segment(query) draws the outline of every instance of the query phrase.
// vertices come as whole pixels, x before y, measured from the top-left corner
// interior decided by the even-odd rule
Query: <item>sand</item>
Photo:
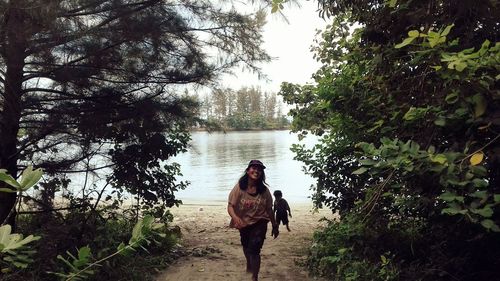
[[[245,260],[240,244],[238,231],[228,227],[229,219],[224,202],[212,202],[210,203],[196,203],[186,204],[171,210],[175,217],[173,224],[181,228],[183,235],[181,243],[187,254],[175,262],[165,271],[159,274],[157,281],[175,281],[192,280],[199,281],[204,280],[208,281],[217,280],[251,280],[250,276],[245,271]],[[262,250],[262,262],[259,280],[274,280],[278,281],[291,280],[296,281],[319,280],[308,276],[307,270],[303,267],[314,230],[324,224],[318,221],[324,217],[331,219],[335,218],[329,210],[319,210],[319,212],[312,212],[312,204],[293,204],[292,209],[292,217],[290,223],[291,232],[288,232],[284,226],[280,226],[280,234],[277,239],[273,239],[268,228],[268,235]]]

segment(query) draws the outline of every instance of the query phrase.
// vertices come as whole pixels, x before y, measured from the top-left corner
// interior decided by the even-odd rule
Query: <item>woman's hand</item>
[[[240,229],[244,227],[245,225],[245,224],[241,218],[237,216],[234,216],[233,219],[233,221],[235,228]]]
[[[279,230],[278,225],[273,225],[272,229],[272,233],[271,233],[275,240],[279,235]]]

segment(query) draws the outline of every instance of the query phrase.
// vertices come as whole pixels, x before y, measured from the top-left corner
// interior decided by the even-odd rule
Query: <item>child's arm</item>
[[[287,209],[290,217],[292,217],[291,211],[289,206],[286,200],[285,199],[286,207]]]

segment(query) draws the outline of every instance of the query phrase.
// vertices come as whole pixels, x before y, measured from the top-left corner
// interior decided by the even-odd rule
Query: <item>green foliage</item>
[[[351,217],[343,220],[343,222],[330,221],[324,230],[315,232],[313,239],[313,243],[308,260],[308,266],[315,274],[327,277],[333,280],[383,281],[396,280],[400,280],[398,269],[393,263],[393,254],[390,252],[376,252],[383,249],[371,249],[366,245],[372,245],[375,232],[367,228],[361,221],[357,221]]]
[[[436,198],[446,202],[441,213],[451,215],[462,215],[471,222],[484,224],[484,220],[493,216],[493,209],[497,204],[494,200],[495,194],[488,190],[488,180],[485,176],[485,167],[473,162],[469,165],[463,163],[470,155],[454,152],[447,152],[436,154],[433,147],[423,151],[418,144],[412,141],[403,142],[398,140],[391,140],[382,138],[380,147],[376,148],[373,144],[363,143],[357,144],[362,150],[363,159],[359,160],[362,167],[352,173],[357,174],[368,171],[371,177],[384,177],[389,170],[393,173],[397,173],[398,182],[391,182],[371,196],[379,196],[383,192],[385,199],[390,198],[394,200],[394,207],[399,208],[406,207],[398,205],[398,197],[419,196],[411,190],[407,190],[401,182],[410,182],[415,175],[424,176],[437,179],[443,188],[443,193]],[[490,222],[486,228],[496,232],[500,231],[496,223]],[[365,204],[374,204],[374,202],[367,199]],[[436,200],[436,206],[440,205],[440,200]]]
[[[76,256],[67,251],[68,259],[58,254],[57,258],[63,262],[67,266],[67,270],[63,273],[59,272],[53,273],[63,280],[84,280],[89,278],[96,273],[95,272],[92,267],[97,267],[118,254],[129,255],[133,253],[137,248],[141,248],[147,251],[144,246],[152,242],[155,236],[166,237],[166,234],[158,231],[164,226],[154,222],[154,217],[147,215],[136,223],[132,230],[131,237],[128,244],[120,243],[117,248],[116,251],[94,262],[92,258],[91,249],[87,246],[81,247],[77,252]]]
[[[6,273],[12,270],[13,267],[23,269],[27,268],[29,264],[33,261],[32,257],[35,252],[27,244],[40,239],[40,236],[29,235],[23,239],[23,234],[13,233],[11,225],[7,224],[4,221],[0,227],[0,269],[2,273]],[[0,188],[0,192],[12,193],[18,191],[20,195],[24,191],[26,191],[38,183],[43,174],[42,169],[33,170],[32,166],[28,166],[23,172],[21,176],[20,181],[16,180],[3,169],[0,169],[0,182],[4,182],[15,189],[5,188]]]
[[[11,233],[11,227],[9,224],[0,226],[0,269],[2,273],[6,273],[10,271],[12,267],[24,269],[33,261],[32,256],[35,252],[26,245],[41,238],[37,236],[30,235],[24,238],[21,234]]]
[[[61,260],[69,269],[70,273],[53,273],[56,275],[62,280],[85,280],[92,276],[95,272],[88,266],[92,263],[91,257],[92,258],[91,250],[88,246],[84,246],[77,250],[77,255],[75,256],[71,254],[71,252],[67,251],[68,258],[64,258],[64,257],[58,254],[57,259]]]
[[[256,63],[271,60],[262,47],[262,29],[265,23],[264,11],[239,12],[225,3],[202,0],[149,1],[29,0],[0,3],[1,14],[8,20],[0,22],[0,28],[6,36],[0,42],[0,69],[3,74],[0,83],[0,169],[6,169],[15,178],[22,167],[35,161],[37,166],[43,168],[48,178],[65,179],[65,172],[86,174],[110,168],[108,189],[113,189],[118,198],[125,193],[132,193],[146,205],[161,204],[172,206],[179,203],[173,194],[188,183],[177,183],[176,178],[180,174],[176,165],[167,164],[169,159],[186,149],[189,138],[188,129],[199,121],[196,115],[199,105],[194,99],[182,95],[185,89],[195,85],[213,86],[221,76],[238,66],[261,73]],[[16,194],[0,195],[0,222],[5,219],[16,200]],[[92,207],[91,199],[78,197],[80,189],[87,189],[69,181],[69,192],[73,201],[81,200]],[[100,187],[96,188],[85,195],[99,193]],[[14,220],[15,213],[8,218]]]
[[[99,280],[95,276],[96,271],[95,267],[110,267],[109,259],[121,254],[135,260],[137,258],[136,249],[141,248],[150,254],[145,247],[153,243],[159,248],[170,250],[175,242],[175,236],[165,227],[172,219],[171,213],[165,211],[162,205],[154,209],[149,209],[149,212],[157,216],[147,214],[143,219],[139,220],[131,230],[131,237],[127,244],[120,243],[114,252],[110,252],[109,246],[115,242],[125,238],[124,231],[129,226],[122,224],[116,225],[116,229],[112,230],[110,226],[116,221],[112,219],[105,223],[98,236],[91,243],[98,249],[98,260],[94,260],[89,245],[78,248],[75,256],[69,250],[65,252],[68,257],[64,257],[58,254],[57,259],[61,261],[66,268],[62,269],[58,272],[47,271],[64,280],[83,280],[90,279]],[[3,276],[9,280],[15,276],[32,264],[38,262],[47,265],[46,259],[50,256],[47,246],[47,239],[43,239],[40,247],[44,256],[44,260],[34,260],[36,252],[30,243],[43,237],[30,235],[24,238],[21,234],[11,233],[11,225],[0,226],[0,268],[2,274],[11,274]],[[37,184],[43,173],[41,169],[33,170],[31,166],[23,171],[20,181],[17,181],[3,170],[0,173],[1,180],[7,183],[18,190],[20,194]],[[57,242],[61,244],[66,237],[57,237],[53,235],[48,239],[61,239]],[[76,215],[75,219],[81,224],[80,217]],[[64,221],[72,218],[71,212]],[[155,223],[156,216],[162,223]],[[8,189],[4,192],[10,193],[12,189]]]
[[[354,261],[365,261],[372,265],[380,262],[380,255],[390,251],[394,257],[390,259],[403,280],[448,280],[450,272],[455,272],[465,280],[500,278],[500,272],[492,265],[492,256],[499,256],[499,248],[492,246],[499,237],[500,207],[496,199],[500,193],[499,153],[500,128],[498,76],[499,70],[500,44],[496,43],[499,33],[496,17],[499,8],[489,1],[467,2],[456,5],[455,1],[384,1],[385,5],[369,0],[321,0],[322,14],[335,16],[332,24],[323,32],[314,47],[315,57],[323,66],[314,74],[315,84],[302,86],[284,83],[280,93],[293,108],[291,112],[294,130],[303,134],[311,133],[321,136],[320,143],[310,150],[298,145],[293,147],[297,159],[304,162],[309,173],[317,179],[313,199],[317,205],[326,205],[341,214],[341,225],[352,226],[346,217],[351,217],[366,230],[351,242],[371,241],[353,252]],[[407,221],[423,222],[427,237],[409,238],[404,229],[396,230],[391,226],[402,226]],[[386,241],[377,243],[369,237],[384,237],[400,242],[399,248]],[[334,271],[338,264],[328,267],[334,278],[347,278],[346,274]],[[421,244],[421,254],[411,254],[407,252],[414,244]],[[329,251],[329,257],[340,249],[352,247],[347,243]],[[335,239],[329,236],[324,238],[324,245]],[[355,263],[345,262],[346,267],[353,269]],[[487,248],[489,257],[480,256]],[[438,248],[442,257],[433,255]]]
[[[9,175],[5,169],[0,169],[0,180],[6,183],[15,189],[4,188],[0,188],[0,192],[9,192],[7,193],[15,192],[19,192],[26,191],[35,185],[41,178],[43,174],[43,170],[41,168],[34,170],[32,166],[28,166],[22,173],[19,182],[15,179],[10,175]]]
[[[277,98],[276,93],[271,93],[263,92],[258,88],[251,87],[251,88],[244,87],[236,91],[231,89],[218,89],[213,91],[210,98],[206,97],[203,103],[203,110],[200,112],[202,117],[207,119],[206,123],[215,123],[219,125],[215,130],[241,130],[264,129],[283,129],[289,127],[289,122],[283,114],[281,108],[282,104]]]

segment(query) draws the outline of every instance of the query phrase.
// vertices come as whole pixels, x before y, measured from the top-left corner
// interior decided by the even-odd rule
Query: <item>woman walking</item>
[[[228,212],[231,217],[230,227],[239,228],[242,247],[247,263],[246,271],[252,274],[252,281],[257,281],[261,262],[260,252],[266,235],[268,222],[272,223],[272,237],[277,238],[279,234],[278,227],[274,217],[272,196],[266,183],[264,169],[266,168],[260,160],[251,160],[248,165],[244,174],[229,194],[228,203]]]

